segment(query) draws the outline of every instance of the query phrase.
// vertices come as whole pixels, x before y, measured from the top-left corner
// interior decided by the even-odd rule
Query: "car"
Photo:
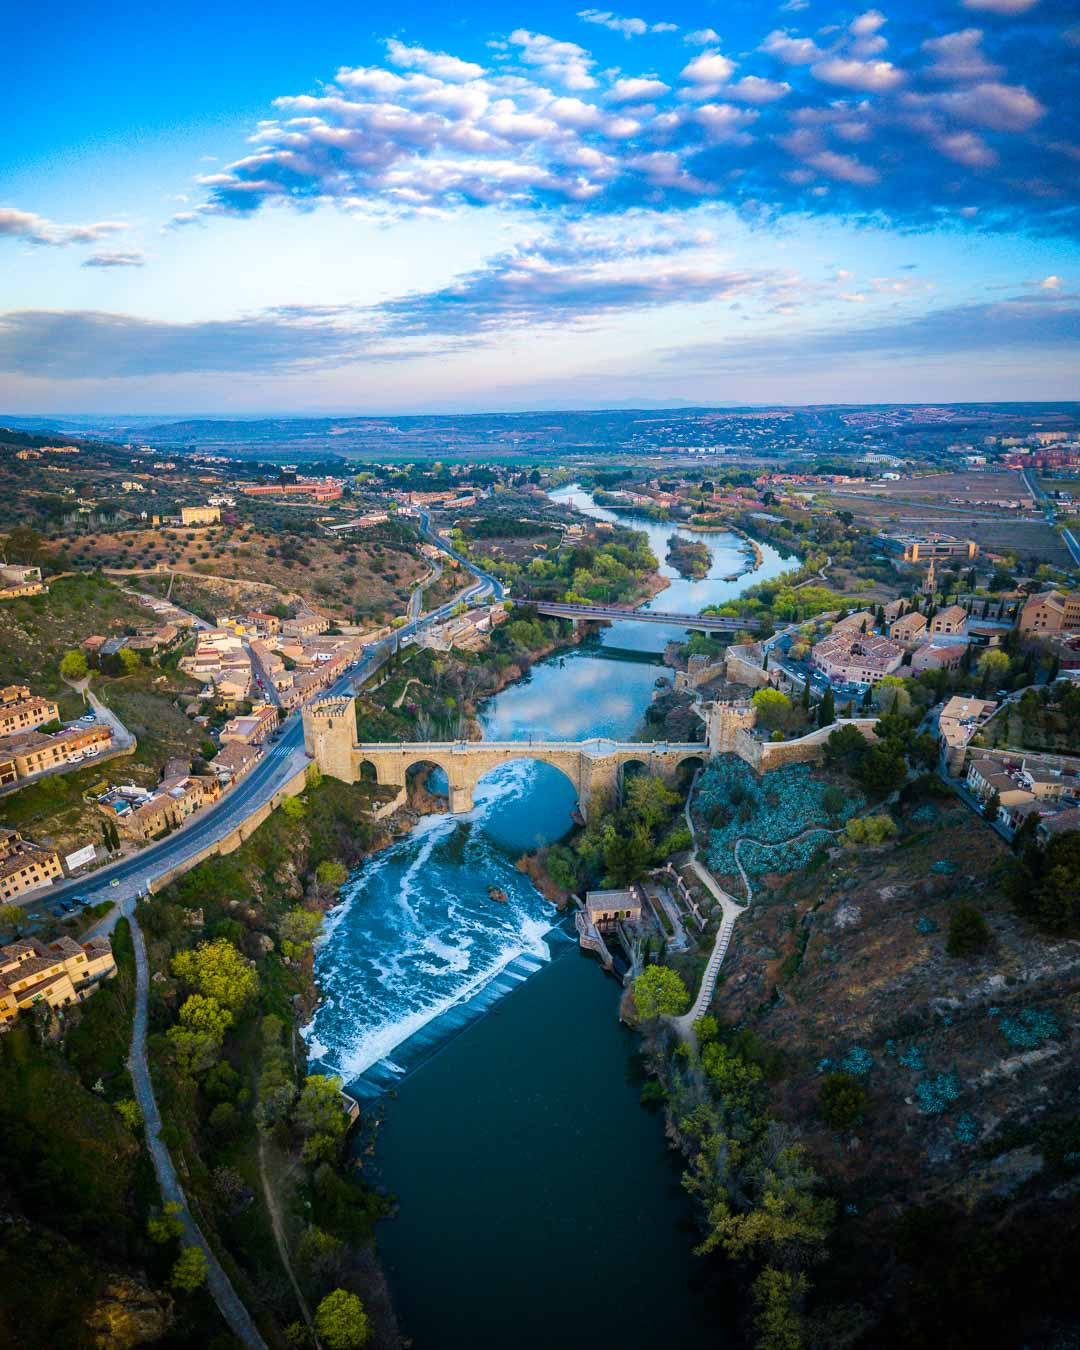
[[[115,878],[111,880],[110,885],[113,887],[119,887],[120,883],[119,879]]]
[[[66,899],[60,902],[60,908],[66,913],[70,913],[75,907],[74,902],[70,900]]]

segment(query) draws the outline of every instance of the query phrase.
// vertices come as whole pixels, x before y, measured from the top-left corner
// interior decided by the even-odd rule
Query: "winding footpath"
[[[207,1260],[207,1286],[231,1332],[242,1344],[255,1350],[266,1350],[266,1345],[245,1307],[194,1218],[179,1180],[168,1149],[160,1137],[162,1124],[153,1088],[146,1050],[147,1033],[149,972],[145,940],[131,907],[129,917],[136,965],[136,995],[129,1065],[136,1099],[143,1114],[147,1144],[164,1201],[178,1203],[184,1228],[184,1244],[199,1246]]]

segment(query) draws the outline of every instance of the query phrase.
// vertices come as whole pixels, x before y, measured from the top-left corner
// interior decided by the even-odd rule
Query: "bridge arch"
[[[474,794],[476,789],[493,775],[504,772],[509,766],[527,764],[538,766],[541,776],[548,776],[553,784],[558,784],[560,793],[566,796],[568,813],[580,805],[581,787],[576,774],[570,766],[554,762],[551,757],[539,752],[531,753],[527,742],[523,743],[521,752],[509,754],[498,763],[488,767],[478,774],[472,785]]]
[[[435,797],[445,797],[448,801],[448,809],[452,809],[453,791],[451,785],[452,780],[449,770],[437,759],[423,753],[404,766],[402,771],[403,785],[408,793],[412,794],[417,784],[421,784],[427,793]],[[436,769],[440,770],[446,782],[445,790],[440,784],[433,785],[431,781],[431,772]]]

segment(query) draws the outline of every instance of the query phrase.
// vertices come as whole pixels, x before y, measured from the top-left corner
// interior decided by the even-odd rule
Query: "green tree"
[[[307,1076],[294,1110],[294,1122],[303,1135],[326,1135],[339,1142],[344,1136],[348,1123],[341,1096],[343,1084],[339,1077],[315,1074]]]
[[[222,1006],[215,998],[197,993],[189,996],[179,1010],[179,1018],[181,1025],[191,1030],[204,1033],[214,1038],[219,1042],[223,1040],[226,1032],[233,1021],[232,1013]]]
[[[960,902],[953,911],[950,919],[946,949],[949,955],[955,957],[963,957],[976,954],[988,946],[991,935],[989,926],[982,912],[971,902]]]
[[[327,1350],[360,1350],[370,1339],[371,1332],[369,1320],[359,1296],[339,1288],[326,1296],[319,1304],[315,1314],[315,1331]]]
[[[165,1204],[162,1214],[151,1218],[147,1224],[147,1235],[155,1244],[164,1246],[181,1238],[184,1231],[183,1208],[178,1202],[170,1201]]]
[[[337,890],[348,878],[348,869],[338,860],[328,859],[319,863],[316,869],[316,881],[319,888],[323,890],[332,891]]]
[[[664,823],[679,800],[678,794],[666,785],[657,775],[640,774],[629,778],[626,785],[625,794],[627,808],[651,830]]]
[[[856,1076],[842,1072],[836,1072],[826,1076],[822,1082],[818,1095],[819,1110],[825,1123],[835,1130],[846,1130],[855,1126],[861,1119],[864,1112],[866,1100],[866,1089]]]
[[[837,785],[829,785],[822,794],[821,803],[826,815],[830,821],[836,821],[840,819],[847,803],[847,796]]]
[[[1007,654],[998,648],[990,648],[979,657],[977,664],[977,671],[981,679],[983,690],[988,689],[998,684],[1008,675],[1011,663]]]
[[[679,1016],[687,1010],[690,1000],[685,984],[676,971],[667,966],[653,965],[646,968],[633,982],[634,1001],[640,1018],[646,1022],[662,1016]]]
[[[19,905],[8,903],[0,906],[0,926],[17,934],[21,931],[25,917],[23,909]]]
[[[172,1288],[184,1292],[194,1292],[205,1284],[208,1271],[208,1261],[202,1249],[198,1246],[190,1245],[183,1248],[170,1274],[169,1283]]]
[[[281,809],[284,815],[290,820],[299,820],[304,818],[306,814],[306,806],[300,797],[290,796],[285,798],[281,805]]]
[[[986,820],[993,822],[997,820],[998,814],[1001,804],[1000,794],[994,789],[986,799],[983,805],[983,814]]]
[[[142,664],[141,658],[137,652],[127,647],[123,647],[118,654],[123,674],[126,676],[134,673],[141,668]]]
[[[831,683],[826,688],[818,707],[818,727],[830,726],[835,720],[835,702]]]
[[[286,913],[278,923],[278,930],[282,940],[285,955],[291,957],[299,955],[311,945],[322,929],[323,917],[321,913],[300,908],[294,908]]]
[[[845,828],[845,842],[853,844],[862,844],[872,847],[879,846],[897,833],[897,826],[890,815],[884,813],[876,815],[860,817],[849,820]]]
[[[757,721],[768,730],[782,729],[789,726],[792,706],[789,698],[779,690],[769,687],[757,690],[752,696],[751,701],[757,710]]]
[[[132,1098],[125,1098],[116,1102],[115,1106],[126,1126],[132,1133],[136,1133],[142,1127],[143,1117],[141,1109],[136,1101]]]
[[[59,663],[59,671],[64,680],[75,681],[84,679],[90,673],[85,654],[80,649],[72,649],[65,652]]]
[[[808,1282],[803,1274],[784,1271],[768,1265],[759,1274],[752,1285],[752,1296],[755,1310],[754,1323],[757,1333],[756,1350],[802,1350],[804,1343],[800,1306],[808,1288]]]
[[[214,1000],[224,1009],[234,1012],[255,995],[258,987],[258,979],[254,970],[226,937],[200,943],[196,948],[178,953],[173,957],[172,968],[175,974],[199,992]]]

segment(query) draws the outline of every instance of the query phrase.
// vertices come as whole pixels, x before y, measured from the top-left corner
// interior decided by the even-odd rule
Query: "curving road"
[[[19,902],[32,905],[47,904],[72,893],[88,897],[94,903],[108,898],[118,903],[118,908],[147,890],[151,879],[159,877],[226,836],[266,802],[309,761],[303,746],[302,720],[298,709],[288,717],[277,737],[252,770],[216,804],[195,814],[185,826],[132,856],[80,878],[30,893]],[[388,637],[368,648],[360,662],[319,696],[352,694],[380,668],[398,643],[427,626],[447,617],[457,603],[490,596],[499,601],[506,595],[502,583],[462,557],[430,530],[426,514],[421,512],[421,531],[426,539],[457,560],[477,579],[465,590],[431,613],[407,622]]]

